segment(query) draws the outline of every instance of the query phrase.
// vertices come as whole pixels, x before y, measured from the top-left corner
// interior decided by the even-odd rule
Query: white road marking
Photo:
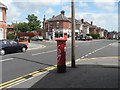
[[[58,50],[55,50],[57,49],[45,52],[33,54],[31,55],[34,56],[44,54],[54,52]]]
[[[94,51],[91,52],[92,54],[96,52]]]
[[[115,43],[116,42],[112,43],[111,43],[107,45],[95,50],[81,57],[82,58],[84,58],[92,54],[96,53],[96,52],[101,50]]]
[[[82,58],[86,57],[84,56],[80,57]]]
[[[89,55],[87,54],[84,56],[87,57]]]
[[[93,53],[88,53],[88,55],[91,55]]]
[[[2,62],[13,60],[15,58],[7,58],[9,59],[0,60],[0,64]]]
[[[44,54],[54,52],[58,50],[56,49],[54,50],[53,50],[45,52],[33,54],[31,55],[34,56]],[[66,49],[70,48],[72,47],[68,47]],[[77,45],[76,47],[78,47]]]

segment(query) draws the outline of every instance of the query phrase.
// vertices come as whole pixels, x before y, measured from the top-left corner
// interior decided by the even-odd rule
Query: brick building
[[[71,21],[66,17],[65,16],[65,11],[61,11],[61,13],[59,15],[55,16],[54,16],[48,20],[44,19],[46,18],[44,16],[43,27],[43,31],[44,29],[43,34],[44,38],[49,38],[50,37],[52,39],[62,37],[64,37],[66,34],[68,37],[71,36]]]
[[[0,2],[0,39],[6,39],[6,31],[7,33],[6,24],[6,14],[7,6],[6,6]]]
[[[14,26],[15,25],[7,25],[7,33],[15,33]]]

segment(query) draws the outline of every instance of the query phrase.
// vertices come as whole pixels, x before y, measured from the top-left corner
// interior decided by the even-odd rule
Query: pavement
[[[45,45],[32,43],[28,43],[28,50],[33,50],[43,48],[47,47]]]
[[[116,57],[100,57],[98,58],[92,58],[82,59],[76,60],[76,68],[71,68],[71,64],[67,64],[67,68],[65,73],[57,73],[57,71],[58,70],[54,69],[50,71],[48,71],[50,72],[44,75],[46,76],[42,76],[42,78],[36,83],[31,87],[29,88],[118,88],[118,72],[119,68],[118,63],[118,58]]]

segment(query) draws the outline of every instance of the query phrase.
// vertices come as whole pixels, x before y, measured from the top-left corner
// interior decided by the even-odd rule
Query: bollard
[[[59,38],[55,39],[57,42],[57,72],[60,73],[66,72],[66,44],[67,38]]]

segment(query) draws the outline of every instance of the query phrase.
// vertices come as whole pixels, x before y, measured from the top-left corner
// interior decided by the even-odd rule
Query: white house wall
[[[100,37],[104,37],[104,32],[102,31],[98,34],[100,34]]]
[[[2,8],[0,8],[0,21],[3,21],[2,10]]]
[[[89,25],[87,28],[87,34],[90,34],[89,29]]]
[[[81,31],[82,29],[83,35],[89,34],[89,26],[85,24],[81,24],[80,29]]]
[[[54,39],[55,37],[55,32],[58,31],[63,31],[63,36],[64,38],[64,34],[67,33],[67,35],[71,36],[71,32],[72,34],[71,29],[53,29],[53,34],[52,35]],[[80,31],[76,29],[75,32],[77,32],[79,35]]]

